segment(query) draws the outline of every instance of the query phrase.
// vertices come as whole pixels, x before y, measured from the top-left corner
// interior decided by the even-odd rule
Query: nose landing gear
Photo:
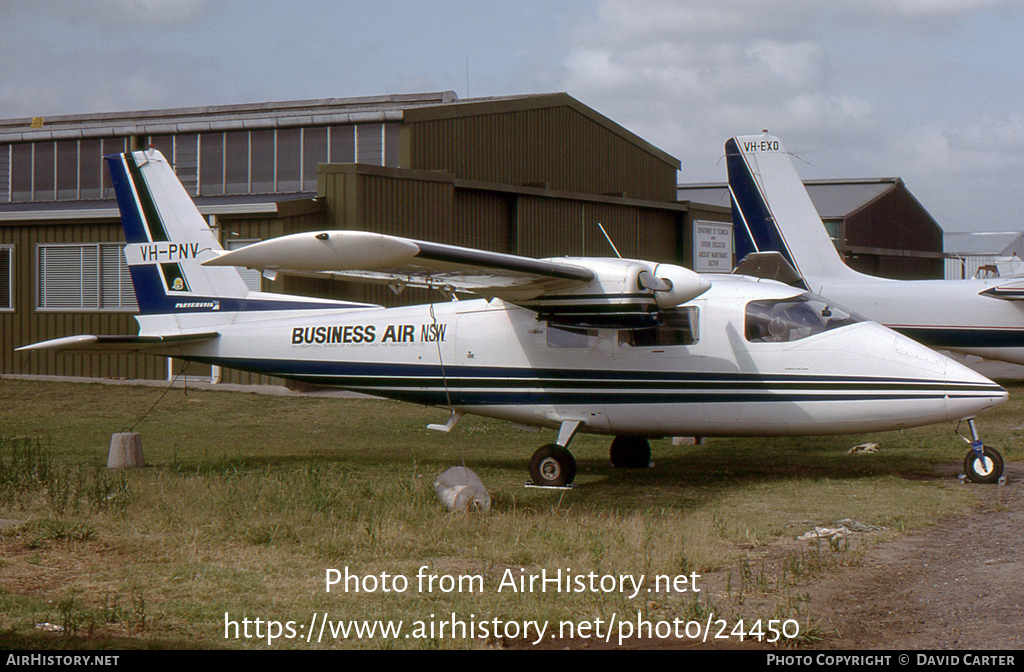
[[[964,458],[964,472],[972,482],[989,484],[998,482],[1003,472],[1004,465],[1002,456],[993,448],[985,446],[979,436],[974,418],[969,418],[967,422],[972,437],[970,443],[971,449]]]

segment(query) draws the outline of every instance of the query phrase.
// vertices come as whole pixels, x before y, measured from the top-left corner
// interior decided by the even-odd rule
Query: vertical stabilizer
[[[207,311],[220,308],[220,299],[244,299],[249,291],[237,269],[230,267],[205,267],[200,264],[223,250],[214,232],[199,212],[162,154],[154,149],[106,157],[117,199],[127,243],[125,253],[141,315]]]
[[[818,291],[822,285],[833,281],[858,278],[860,274],[852,270],[842,261],[785,149],[776,137],[765,134],[734,137],[726,142],[726,154],[730,191],[732,196],[737,258],[741,258],[752,252],[777,251],[798,271],[811,291]]]

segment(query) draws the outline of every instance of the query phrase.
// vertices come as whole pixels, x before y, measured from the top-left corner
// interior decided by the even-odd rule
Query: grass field
[[[498,422],[468,417],[447,436],[425,430],[426,423],[446,421],[444,411],[375,400],[171,390],[139,424],[147,465],[144,469],[111,471],[104,468],[111,434],[133,426],[165,392],[160,388],[0,379],[0,518],[13,522],[0,529],[0,644],[8,648],[348,648],[434,648],[524,645],[536,636],[522,622],[598,624],[639,612],[651,620],[794,618],[801,626],[799,644],[815,636],[814,606],[801,600],[800,582],[857,559],[860,545],[932,524],[940,517],[969,507],[980,490],[958,486],[954,475],[968,447],[948,425],[879,435],[788,439],[710,439],[706,446],[673,447],[667,439],[653,442],[655,469],[614,471],[607,464],[607,438],[581,436],[572,445],[580,467],[574,490],[565,493],[523,488],[529,455],[554,435],[520,432]],[[479,474],[494,499],[489,514],[448,513],[434,496],[433,479],[448,467],[465,464]],[[645,577],[644,589],[513,590],[507,579],[561,571],[579,575]],[[1010,386],[1011,402],[979,418],[983,437],[1009,460],[1019,460],[1021,389]],[[853,544],[796,544],[797,534],[846,518],[888,529]],[[404,628],[399,637],[318,635],[325,614],[332,622],[402,620]],[[656,575],[699,581],[704,591],[649,590]],[[325,590],[328,569],[346,570],[361,581]],[[851,445],[876,441],[883,449],[875,455],[848,456]],[[451,621],[461,619],[476,630],[452,631]],[[576,645],[590,641],[574,630]]]

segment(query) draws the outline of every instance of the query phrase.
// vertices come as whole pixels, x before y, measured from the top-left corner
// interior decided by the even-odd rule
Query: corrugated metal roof
[[[854,212],[894,187],[899,182],[899,178],[866,178],[847,180],[809,180],[803,181],[808,193],[820,217],[827,219],[842,218]],[[730,207],[731,203],[726,183],[678,184],[677,193],[678,200]]]
[[[414,94],[398,94],[381,96],[273,102],[249,104],[58,116],[45,118],[41,128],[32,129],[33,118],[24,118],[0,120],[0,142],[18,142],[140,135],[156,135],[336,124],[373,123],[402,120],[404,110],[415,107],[453,103],[458,98],[453,91]]]
[[[731,207],[731,199],[726,183],[705,183],[703,184],[683,184],[677,186],[677,200],[697,203],[722,207]]]
[[[0,119],[0,143],[200,133],[312,126],[394,122],[404,121],[406,111],[434,108],[434,114],[444,116],[468,116],[541,106],[568,105],[678,169],[679,160],[565,93],[528,94],[460,99],[454,91],[256,103],[247,104],[57,116],[42,118],[42,128],[33,128],[34,118]]]
[[[999,232],[945,232],[944,237],[944,250],[948,253],[953,253],[965,256],[974,255],[985,255],[1008,256],[1016,253],[1018,257],[1024,258],[1024,233],[1011,231],[1001,231]]]
[[[871,178],[855,180],[813,180],[804,181],[805,187],[820,216],[824,219],[842,218],[856,211],[896,186],[899,178]]]

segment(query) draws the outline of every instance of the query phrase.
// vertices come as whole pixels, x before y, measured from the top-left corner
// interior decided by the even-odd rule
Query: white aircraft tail
[[[809,289],[817,292],[825,282],[857,278],[861,275],[850,268],[842,261],[785,149],[776,137],[766,134],[734,137],[726,142],[726,155],[735,231],[736,256],[740,259],[753,252],[779,251],[798,272]]]
[[[162,154],[154,149],[106,157],[111,174],[127,243],[125,253],[141,317],[152,315],[176,315],[215,312],[250,312],[378,307],[370,304],[250,291],[236,266],[205,266],[201,263],[224,253],[215,233],[200,213]]]
[[[158,150],[106,156],[121,215],[127,244],[125,251],[141,315],[207,311],[214,302],[229,299],[245,299],[249,290],[237,269],[232,267],[203,267],[200,262],[210,258],[223,250],[215,235],[175,175],[170,165]]]

